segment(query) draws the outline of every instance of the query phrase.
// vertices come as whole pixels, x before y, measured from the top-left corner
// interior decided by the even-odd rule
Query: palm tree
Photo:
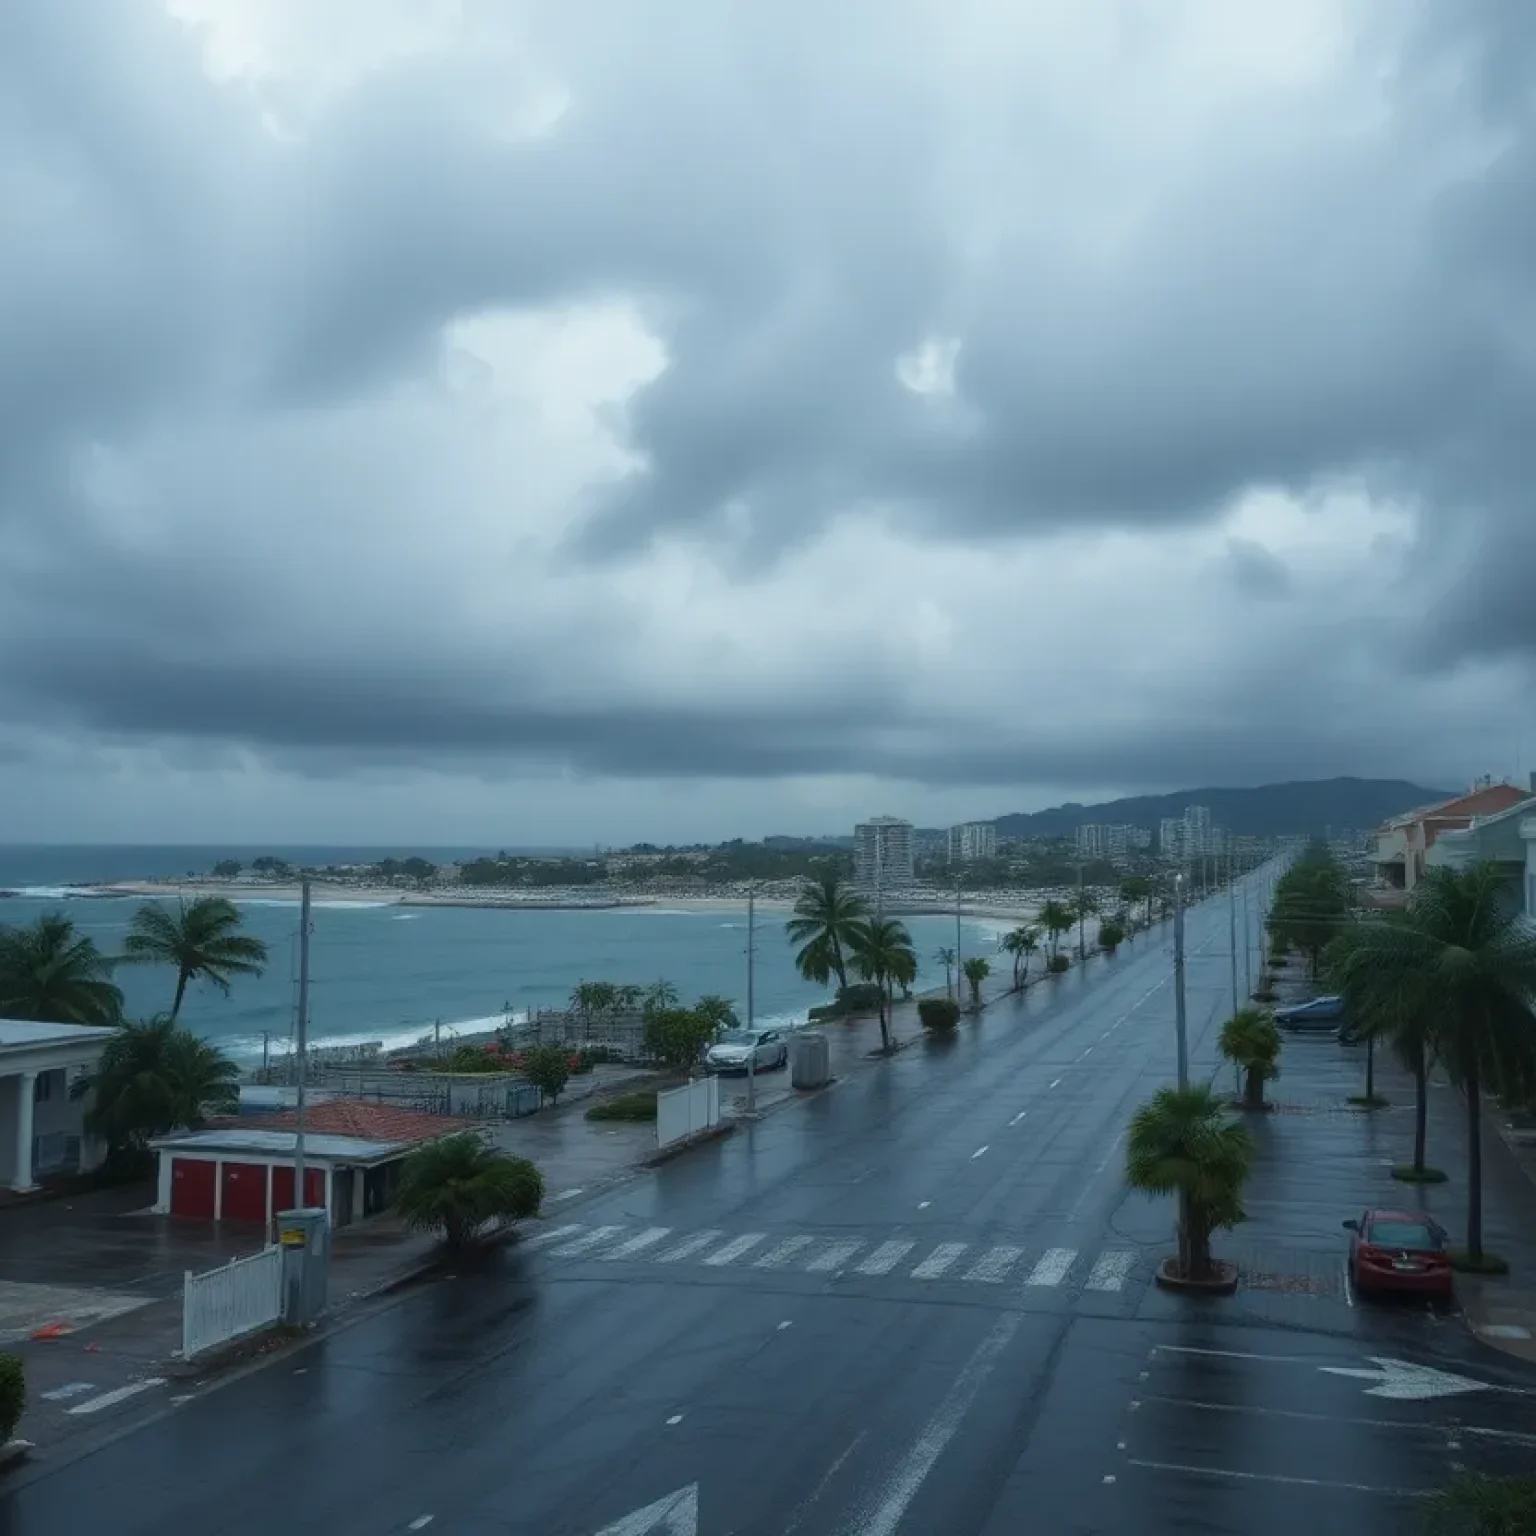
[[[1101,909],[1101,904],[1096,894],[1089,889],[1079,889],[1068,904],[1068,908],[1075,918],[1078,928],[1078,955],[1080,964],[1086,959],[1085,934],[1085,924],[1087,916],[1097,914]]]
[[[1281,1039],[1273,1018],[1268,1012],[1246,1007],[1223,1024],[1219,1037],[1219,1053],[1244,1073],[1244,1102],[1246,1108],[1258,1110],[1265,1108],[1264,1083],[1278,1077]]]
[[[32,1021],[89,1025],[111,1025],[122,1018],[123,995],[111,979],[113,962],[99,952],[92,938],[76,936],[73,921],[60,912],[42,915],[27,927],[0,927],[0,1016]]]
[[[404,1162],[394,1204],[397,1211],[414,1230],[440,1232],[449,1249],[464,1249],[492,1220],[528,1218],[537,1214],[543,1198],[543,1177],[530,1161],[498,1152],[472,1130],[439,1138],[420,1147]]]
[[[1256,1146],[1248,1131],[1232,1119],[1209,1083],[1183,1088],[1162,1087],[1133,1117],[1127,1139],[1126,1170],[1129,1186],[1149,1194],[1178,1196],[1179,1206],[1177,1267],[1181,1278],[1200,1281],[1212,1278],[1211,1233],[1233,1227],[1246,1220],[1241,1201]]]
[[[971,989],[972,1004],[973,1010],[979,1011],[982,1005],[981,987],[991,972],[990,962],[984,956],[973,956],[965,959],[962,968],[965,978]]]
[[[865,900],[846,885],[840,873],[827,871],[805,883],[785,929],[791,942],[801,946],[795,958],[801,976],[823,985],[835,974],[840,992],[846,988],[848,959],[854,947],[854,932],[869,914]]]
[[[1039,922],[1048,935],[1048,955],[1050,960],[1054,960],[1059,950],[1059,937],[1073,926],[1074,915],[1063,902],[1053,899],[1044,903],[1039,912]]]
[[[1383,927],[1392,927],[1407,921],[1407,913],[1393,912],[1373,921],[1353,924],[1328,945],[1323,960],[1330,982],[1345,999],[1346,1013],[1367,1045],[1366,1103],[1374,1099],[1374,1049],[1378,1038],[1389,1045],[1415,1080],[1415,1121],[1413,1161],[1406,1168],[1394,1169],[1394,1176],[1416,1183],[1441,1182],[1446,1175],[1427,1166],[1428,1075],[1434,1059],[1433,1033],[1438,1011],[1435,1000],[1411,972],[1400,972],[1377,961],[1376,940]]]
[[[132,964],[161,964],[176,968],[177,978],[170,1019],[177,1019],[189,983],[197,979],[208,980],[227,996],[233,975],[261,975],[268,958],[267,946],[261,940],[239,932],[242,920],[237,906],[222,896],[202,896],[189,903],[181,901],[174,912],[156,902],[146,902],[137,909],[124,945],[123,961]]]
[[[935,953],[934,959],[944,968],[946,979],[946,994],[953,997],[954,993],[953,984],[953,972],[957,959],[957,954],[955,949],[951,947],[940,947]]]
[[[1367,935],[1352,966],[1377,978],[1365,984],[1385,989],[1416,988],[1435,1008],[1434,1041],[1439,1059],[1464,1095],[1468,1118],[1468,1209],[1465,1263],[1474,1270],[1490,1267],[1483,1250],[1481,1102],[1485,1087],[1507,1095],[1528,1095],[1536,1081],[1536,1024],[1531,1000],[1536,997],[1536,938],[1499,904],[1503,878],[1494,865],[1480,864],[1465,870],[1431,869],[1415,889],[1401,923],[1370,921],[1358,925]]]
[[[1150,909],[1151,883],[1144,876],[1131,876],[1123,880],[1120,887],[1120,899],[1127,912],[1125,927],[1128,934],[1132,934],[1134,930],[1133,914],[1137,903],[1145,901],[1150,905],[1146,920],[1150,926]]]
[[[149,1140],[178,1130],[199,1128],[211,1113],[233,1112],[238,1106],[238,1067],[224,1054],[164,1014],[150,1020],[124,1024],[107,1044],[95,1066],[72,1085],[72,1097],[91,1097],[85,1118],[86,1130],[103,1139],[114,1152],[142,1149]]]
[[[879,990],[879,1014],[883,1049],[890,1050],[888,1005],[891,983],[904,984],[915,978],[917,970],[916,958],[909,932],[900,920],[885,918],[870,918],[854,924],[847,936],[850,956],[865,979],[875,982]]]
[[[1001,948],[1010,955],[1012,960],[1014,990],[1019,990],[1027,976],[1029,957],[1038,949],[1039,939],[1038,931],[1034,927],[1020,926],[1009,932],[1001,941]]]

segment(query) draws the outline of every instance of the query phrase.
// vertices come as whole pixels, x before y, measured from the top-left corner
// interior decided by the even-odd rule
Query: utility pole
[[[1189,1087],[1185,973],[1184,878],[1181,874],[1175,879],[1174,902],[1175,1009],[1178,1087],[1182,1090]]]
[[[1252,996],[1251,944],[1251,927],[1249,911],[1249,896],[1247,884],[1245,882],[1243,894],[1243,913],[1244,963],[1244,981],[1245,995]]]
[[[309,963],[311,904],[311,884],[306,878],[301,885],[301,922],[299,940],[299,978],[296,1029],[297,1034],[294,1161],[294,1209],[305,1209],[305,1149],[306,1086],[309,1012]]]
[[[955,996],[958,1001],[963,995],[960,970],[962,959],[961,894],[961,871],[957,861],[955,881],[955,919],[956,939],[955,954],[956,982]]]
[[[755,981],[755,882],[749,883],[747,913],[747,973],[746,1006],[749,1043],[747,1082],[747,1102],[746,1111],[749,1116],[755,1113],[755,1064],[756,1054],[754,985]]]
[[[265,1080],[270,1068],[270,1031],[262,1030],[262,1067],[263,1077]]]
[[[1227,855],[1227,877],[1229,897],[1229,941],[1232,997],[1232,1009],[1234,1017],[1240,1010],[1239,982],[1236,945],[1236,888],[1233,882],[1233,864],[1232,855],[1229,848]]]
[[[1077,903],[1079,935],[1078,952],[1079,965],[1085,964],[1085,940],[1084,936],[1086,913],[1083,903],[1084,895],[1084,864],[1080,861],[1077,868],[1078,880],[1078,898]]]

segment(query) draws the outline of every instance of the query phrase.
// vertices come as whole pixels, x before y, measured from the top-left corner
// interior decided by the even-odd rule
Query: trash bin
[[[829,1047],[826,1035],[811,1031],[800,1031],[791,1037],[791,1083],[795,1089],[813,1089],[825,1086],[830,1079]]]

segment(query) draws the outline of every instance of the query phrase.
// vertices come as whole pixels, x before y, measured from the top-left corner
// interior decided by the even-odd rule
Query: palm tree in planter
[[[1161,1088],[1133,1116],[1127,1140],[1126,1171],[1130,1187],[1152,1195],[1176,1195],[1178,1202],[1178,1256],[1164,1262],[1158,1273],[1159,1282],[1225,1289],[1236,1285],[1235,1268],[1213,1263],[1209,1242],[1214,1231],[1231,1229],[1246,1219],[1240,1199],[1249,1176],[1256,1145],[1246,1128],[1232,1120],[1225,1104],[1209,1084]]]
[[[1085,925],[1089,916],[1098,914],[1101,910],[1101,903],[1097,895],[1091,890],[1082,889],[1075,894],[1069,905],[1069,910],[1075,919],[1078,930],[1078,956],[1080,963],[1086,959]]]
[[[90,1025],[115,1025],[122,1017],[123,995],[112,981],[112,961],[99,953],[93,940],[76,934],[73,922],[60,911],[40,916],[26,927],[0,927],[0,1017],[45,1022]]]
[[[471,1245],[491,1222],[536,1216],[543,1199],[543,1177],[533,1163],[498,1152],[473,1130],[438,1138],[421,1146],[405,1160],[395,1198],[394,1208],[414,1230],[440,1233],[448,1248],[460,1251]]]
[[[136,910],[124,947],[123,962],[133,964],[160,964],[175,968],[177,977],[169,1018],[176,1020],[189,983],[206,978],[228,996],[233,975],[260,975],[267,963],[268,951],[264,941],[240,932],[242,919],[237,906],[222,896],[204,896],[171,910],[157,902],[146,902]]]
[[[1323,957],[1330,983],[1345,1000],[1346,1016],[1368,1048],[1365,1092],[1357,1101],[1370,1106],[1387,1102],[1374,1094],[1374,1050],[1378,1039],[1389,1045],[1415,1081],[1415,1122],[1413,1162],[1393,1168],[1393,1177],[1409,1183],[1437,1183],[1446,1181],[1445,1172],[1427,1165],[1428,1074],[1434,1059],[1434,1031],[1440,1005],[1411,971],[1399,971],[1380,962],[1375,952],[1381,932],[1406,920],[1406,913],[1387,913],[1379,920],[1353,924],[1328,945]]]
[[[1264,1083],[1278,1077],[1282,1038],[1271,1014],[1258,1009],[1243,1009],[1223,1024],[1219,1038],[1220,1054],[1240,1070],[1244,1079],[1243,1108],[1251,1110],[1265,1110]]]
[[[980,1011],[982,1004],[982,985],[991,973],[990,963],[984,956],[970,956],[964,962],[962,968],[964,976],[970,988],[973,1011]]]
[[[1019,990],[1027,979],[1029,959],[1039,948],[1039,933],[1034,927],[1021,926],[1009,932],[1001,941],[1001,948],[1011,956],[1013,975],[1013,990]]]
[[[1528,1096],[1536,1085],[1536,1021],[1530,1000],[1536,996],[1536,938],[1501,903],[1503,878],[1495,865],[1479,864],[1465,870],[1433,868],[1417,886],[1400,923],[1367,921],[1358,926],[1369,933],[1369,947],[1355,964],[1377,977],[1377,985],[1419,989],[1437,1005],[1434,1037],[1438,1058],[1462,1092],[1468,1115],[1468,1206],[1466,1248],[1453,1256],[1461,1268],[1501,1274],[1508,1266],[1483,1250],[1482,1195],[1482,1097],[1486,1088],[1510,1096]]]
[[[70,1089],[73,1097],[91,1099],[85,1118],[86,1130],[105,1141],[113,1155],[141,1152],[152,1138],[180,1130],[201,1128],[208,1116],[237,1110],[239,1067],[224,1054],[164,1014],[150,1020],[125,1024],[109,1040],[94,1068],[80,1076]]]
[[[1065,903],[1052,899],[1043,904],[1039,913],[1039,921],[1047,935],[1047,953],[1049,962],[1054,962],[1058,955],[1060,937],[1073,926],[1074,916]]]
[[[846,989],[848,962],[854,947],[855,933],[868,917],[868,908],[862,897],[852,890],[838,873],[829,871],[806,881],[785,929],[790,942],[800,946],[795,958],[801,976],[824,986],[835,975],[840,993]]]
[[[955,949],[951,947],[940,947],[935,953],[934,960],[944,968],[946,980],[946,994],[953,999],[954,994],[953,979],[953,974],[957,959],[957,954]]]
[[[869,918],[854,925],[848,934],[849,954],[861,976],[877,985],[879,992],[879,1015],[883,1049],[889,1051],[891,1044],[889,1029],[889,1007],[892,985],[908,985],[917,975],[917,962],[909,931],[899,920],[887,918]]]

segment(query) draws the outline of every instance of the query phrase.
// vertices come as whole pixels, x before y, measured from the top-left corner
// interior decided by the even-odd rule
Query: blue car
[[[1274,1019],[1280,1027],[1293,1030],[1315,1029],[1330,1032],[1341,1027],[1345,1016],[1344,999],[1338,995],[1324,995],[1305,1002],[1275,1009]]]

